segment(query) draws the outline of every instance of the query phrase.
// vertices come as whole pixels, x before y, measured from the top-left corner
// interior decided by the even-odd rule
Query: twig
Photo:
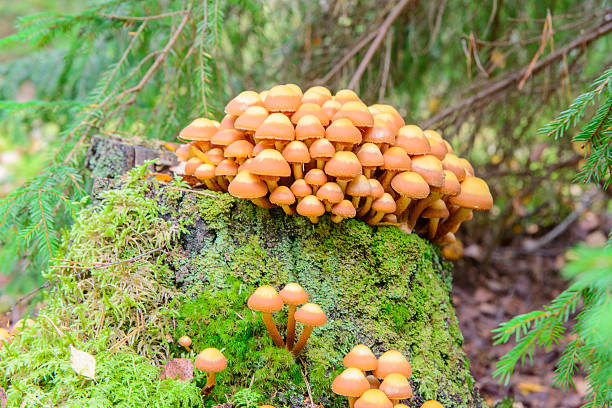
[[[160,251],[165,252],[161,246],[157,248],[153,249],[146,252],[138,255],[134,257],[123,260],[113,262],[109,263],[96,264],[93,266],[84,266],[62,265],[54,265],[50,267],[57,268],[63,268],[86,269],[97,269],[114,265],[131,262],[138,259],[155,252]],[[79,262],[73,262],[78,263]]]
[[[540,56],[543,52],[548,42],[552,40],[554,32],[552,26],[552,17],[549,10],[547,10],[547,15],[541,36],[541,41],[539,46],[529,65],[517,87],[520,91],[522,89],[525,83],[531,74],[534,66]]]
[[[370,33],[359,42],[348,52],[344,56],[324,77],[316,82],[325,84],[356,54],[376,36],[377,32],[376,30]]]
[[[354,89],[356,85],[365,71],[366,68],[379,46],[383,39],[387,33],[389,28],[404,8],[411,0],[401,0],[391,11],[384,21],[379,29],[375,39],[373,41],[350,81],[348,85],[348,89]]]
[[[484,100],[497,94],[503,92],[516,83],[520,81],[527,69],[527,67],[515,72],[508,77],[500,81],[493,83],[481,91],[472,96],[461,101],[454,106],[444,110],[423,123],[423,128],[428,128],[457,113],[476,104],[480,103]],[[534,64],[532,71],[532,76],[562,57],[574,48],[583,47],[612,31],[612,22],[608,22],[603,24],[559,49],[555,52],[550,54],[545,58]]]
[[[177,11],[175,12],[170,12],[157,15],[147,16],[126,16],[114,15],[99,13],[98,16],[113,19],[133,21],[147,21],[151,20],[160,19],[176,15],[183,15],[188,11]]]
[[[136,333],[144,328],[142,325],[135,328],[129,333],[121,340],[113,345],[110,349],[109,357],[110,356],[111,356],[117,351],[119,347],[129,340],[129,338],[133,337]]]
[[[392,44],[393,36],[388,36],[387,38],[382,77],[381,82],[381,86],[379,90],[379,101],[382,102],[385,96],[389,74],[391,60]]]
[[[308,380],[307,377],[306,367],[304,362],[302,360],[302,364],[304,368],[303,372],[301,369],[301,373],[305,382],[306,387],[310,402],[311,407],[315,407],[313,399],[310,385]]]

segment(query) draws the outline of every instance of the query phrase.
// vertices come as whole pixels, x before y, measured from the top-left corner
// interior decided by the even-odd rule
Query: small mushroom
[[[354,408],[393,408],[393,403],[389,399],[383,392],[378,389],[374,389],[370,388],[370,389],[364,392],[361,396],[355,403]]]
[[[327,183],[327,177],[324,171],[317,168],[315,168],[308,171],[304,177],[304,179],[312,188],[314,194],[316,194],[319,188],[320,187]]]
[[[188,352],[190,351],[190,347],[192,343],[192,339],[188,336],[186,335],[179,337],[178,343],[183,347],[185,347]]]
[[[203,163],[195,170],[194,175],[197,178],[205,184],[209,190],[216,191],[220,191],[221,187],[217,183],[215,177],[215,172],[216,168],[213,164]]]
[[[303,178],[302,165],[309,163],[311,159],[308,148],[303,142],[295,140],[291,142],[283,149],[282,154],[286,161],[292,166],[293,170],[293,175],[295,179],[299,179]]]
[[[281,113],[271,113],[256,130],[254,136],[255,140],[260,141],[267,140],[275,143],[276,150],[281,151],[286,143],[295,140],[295,130],[293,125],[288,117]]]
[[[354,145],[361,143],[362,139],[362,135],[360,131],[349,119],[341,118],[333,121],[326,129],[326,139],[333,143],[336,151],[351,150]]]
[[[296,198],[299,204],[303,198],[312,194],[312,189],[310,185],[308,185],[304,179],[298,179],[293,182],[290,189]]]
[[[322,105],[323,110],[330,118],[334,116],[337,111],[341,108],[342,104],[335,100],[326,100]]]
[[[298,203],[297,208],[297,213],[303,216],[308,217],[313,224],[318,223],[318,217],[325,213],[325,208],[323,204],[316,196],[312,195],[307,195]]]
[[[271,203],[282,207],[284,211],[287,215],[291,215],[296,212],[290,206],[295,203],[296,199],[294,195],[288,187],[284,186],[278,186],[270,195],[269,199]]]
[[[439,402],[435,400],[427,400],[429,401],[425,401],[421,406],[421,408],[444,408],[442,404]]]
[[[288,305],[288,320],[287,327],[286,346],[289,351],[293,348],[295,337],[295,313],[297,306],[306,303],[308,300],[308,295],[299,283],[289,283],[280,291],[280,295],[284,303]]]
[[[249,158],[253,157],[254,145],[250,142],[246,140],[239,140],[234,142],[227,147],[224,152],[224,157],[234,159],[238,165],[242,164]]]
[[[331,212],[332,210],[332,205],[336,204],[340,202],[344,199],[344,194],[342,190],[338,184],[334,182],[327,182],[317,190],[316,196],[324,203],[326,211]]]
[[[400,197],[396,202],[396,209],[395,213],[399,218],[405,212],[412,200],[417,199],[424,199],[429,195],[430,191],[429,185],[427,183],[418,173],[410,171],[405,171],[395,176],[391,183],[392,189],[400,195]]]
[[[419,216],[421,216],[424,210],[432,205],[437,200],[441,198],[446,199],[447,197],[457,195],[461,189],[460,184],[455,174],[449,170],[443,170],[444,177],[442,185],[438,187],[431,186],[431,194],[427,197],[419,201],[410,211],[408,222],[408,227],[413,228],[417,221]]]
[[[356,214],[356,209],[350,201],[346,200],[343,200],[339,203],[335,204],[332,208],[332,214],[331,218],[332,222],[336,223],[340,223],[343,219],[348,218],[354,218]]]
[[[391,350],[382,354],[378,359],[378,367],[373,373],[377,378],[384,379],[388,374],[395,373],[401,374],[407,378],[411,377],[412,371],[410,363],[406,359],[398,350]]]
[[[367,106],[362,101],[348,101],[343,104],[340,109],[336,112],[332,118],[333,123],[341,119],[348,119],[357,127],[361,129],[370,128],[374,125],[374,120]]]
[[[348,89],[342,89],[338,91],[337,91],[334,98],[336,101],[343,105],[344,104],[351,101],[356,101],[361,102],[361,100],[357,94],[352,90]]]
[[[208,348],[201,351],[197,356],[195,360],[194,366],[198,369],[207,373],[207,381],[203,391],[212,389],[215,385],[216,381],[216,373],[224,370],[227,366],[227,358],[216,348]]]
[[[381,184],[378,180],[374,179],[367,179],[370,184],[370,195],[367,196],[363,205],[359,211],[358,214],[359,217],[363,217],[370,211],[373,200],[377,199],[383,196],[385,192]]]
[[[365,143],[360,146],[358,151],[357,156],[363,168],[365,177],[369,179],[375,170],[380,166],[384,165],[384,158],[379,148],[376,144],[370,143]]]
[[[291,120],[293,124],[298,124],[301,118],[305,116],[311,115],[316,117],[323,126],[327,126],[330,120],[329,116],[324,112],[319,104],[313,103],[303,103],[295,113],[291,116]]]
[[[322,138],[315,141],[310,145],[309,150],[310,155],[313,160],[316,160],[316,167],[319,169],[324,169],[326,163],[334,157],[336,150],[329,140]]]
[[[236,118],[234,124],[234,128],[244,131],[247,135],[253,135],[255,132],[268,116],[268,111],[264,107],[260,106],[250,106],[246,111]]]
[[[350,408],[354,408],[355,402],[362,394],[370,388],[370,384],[363,373],[363,372],[356,368],[347,368],[332,381],[332,391],[339,395],[346,396],[348,399]]]
[[[319,118],[313,115],[308,115],[301,117],[296,126],[295,129],[296,140],[304,142],[309,147],[317,140],[323,139],[325,136],[325,129],[321,123]]]
[[[332,98],[330,94],[314,88],[311,88],[304,93],[302,99],[302,104],[311,103],[315,103],[320,106],[321,106],[328,101],[332,101],[331,98]],[[330,117],[329,115],[328,113],[328,117]]]
[[[362,174],[362,169],[361,164],[355,154],[349,151],[337,151],[332,159],[325,164],[325,173],[330,176],[336,177],[336,181],[344,193],[349,182],[349,181]]]
[[[349,182],[346,189],[346,193],[352,197],[352,204],[354,208],[359,208],[360,204],[361,197],[368,197],[371,193],[371,187],[370,183],[367,177],[363,175],[359,175]]]
[[[376,357],[368,346],[361,344],[354,346],[350,352],[346,354],[343,360],[343,365],[346,367],[352,367],[357,368],[365,373],[367,371],[375,370],[378,366],[378,362]]]
[[[276,189],[278,180],[282,177],[286,177],[291,175],[291,168],[283,156],[278,150],[272,149],[265,149],[255,157],[249,168],[250,172],[258,176],[267,183],[270,193]]]
[[[393,146],[387,149],[383,155],[384,162],[382,169],[384,172],[380,182],[384,190],[391,193],[390,184],[392,180],[398,172],[409,171],[411,170],[411,160],[407,153],[400,147]]]
[[[404,375],[397,373],[391,373],[385,377],[383,381],[379,387],[380,390],[384,392],[394,405],[399,403],[399,400],[404,399],[410,398],[412,395],[412,389],[408,380]]]
[[[255,204],[263,208],[269,208],[272,206],[265,196],[266,196],[268,190],[265,183],[252,174],[251,174],[249,170],[240,170],[238,173],[229,185],[228,190],[230,194],[236,197],[250,200]]]
[[[273,287],[269,285],[262,285],[249,298],[247,304],[250,309],[256,311],[261,312],[264,323],[275,345],[279,347],[284,347],[285,345],[279,332],[272,318],[272,313],[275,313],[281,310],[283,306],[283,301],[281,297]]]
[[[263,106],[263,102],[258,93],[253,91],[243,91],[231,100],[225,107],[225,113],[232,116],[236,117],[244,113],[249,107],[254,106]]]
[[[295,91],[286,85],[277,85],[270,89],[263,102],[266,109],[270,112],[278,112],[290,114],[297,111],[301,103],[302,95],[297,94]]]
[[[445,218],[449,216],[449,212],[446,205],[443,200],[439,199],[432,203],[429,207],[422,212],[421,216],[425,219],[429,219],[428,228],[428,233],[427,235],[429,239],[433,239],[436,234],[439,222],[439,220]]]
[[[309,337],[314,327],[318,327],[324,325],[328,319],[319,306],[313,303],[307,303],[295,312],[295,318],[296,320],[304,325],[304,328],[295,346],[292,351],[295,357],[299,356],[302,350],[305,346]]]
[[[368,224],[375,225],[380,222],[385,214],[392,213],[396,211],[396,204],[390,194],[384,192],[383,196],[375,200],[372,204],[372,210],[374,211],[374,215],[367,220]]]
[[[415,125],[406,125],[401,127],[398,131],[395,142],[395,145],[404,149],[408,155],[413,156],[425,155],[431,153],[431,147],[421,128]]]

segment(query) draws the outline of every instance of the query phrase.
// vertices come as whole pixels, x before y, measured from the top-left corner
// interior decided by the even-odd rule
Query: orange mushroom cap
[[[384,158],[378,146],[372,143],[363,143],[357,152],[357,156],[363,167],[376,167],[384,165]]]
[[[370,388],[369,390],[365,391],[357,401],[355,401],[354,408],[393,408],[393,403],[389,399],[383,392],[378,389],[374,389]]]
[[[344,194],[341,188],[337,183],[331,182],[327,182],[317,190],[316,197],[323,201],[327,201],[333,204],[341,202],[344,198]]]
[[[443,140],[440,135],[436,132],[432,130],[425,130],[423,133],[427,139],[430,144],[431,150],[431,154],[435,156],[440,160],[443,160],[448,151],[446,146]]]
[[[370,389],[370,385],[363,372],[356,368],[347,368],[333,380],[331,388],[333,392],[339,395],[350,397],[359,397],[366,391]]]
[[[339,102],[331,99],[326,101],[322,104],[322,108],[324,112],[328,115],[328,117],[332,118],[335,114],[341,107],[343,105]]]
[[[356,210],[351,201],[347,200],[342,200],[342,201],[333,205],[332,210],[332,214],[337,215],[343,218],[352,218],[356,216]]]
[[[308,185],[304,179],[300,179],[294,181],[290,188],[295,197],[299,198],[303,198],[312,194],[312,189],[310,185]]]
[[[273,149],[265,149],[256,156],[251,164],[249,169],[251,173],[262,176],[277,177],[286,177],[291,175],[291,168],[281,153]]]
[[[183,346],[184,347],[189,347],[192,343],[191,337],[185,335],[183,336],[181,336],[178,341],[179,345]]]
[[[302,97],[302,104],[310,103],[314,103],[321,106],[326,102],[331,100],[331,95],[320,90],[311,88],[306,91]]]
[[[259,93],[252,91],[243,91],[234,98],[226,105],[225,109],[225,113],[234,116],[238,116],[244,113],[249,107],[254,106],[263,106],[263,102],[260,97]]]
[[[442,404],[439,402],[435,400],[429,400],[424,402],[421,406],[421,408],[444,408]]]
[[[387,170],[396,171],[411,171],[411,159],[403,148],[395,146],[387,149],[383,155],[384,164],[383,165],[383,169]]]
[[[359,175],[349,182],[346,189],[346,193],[354,197],[368,197],[371,193],[371,188],[370,183],[367,178],[363,175]]]
[[[268,191],[266,184],[261,180],[247,170],[241,170],[230,183],[228,188],[228,192],[235,197],[246,199],[252,199],[262,197],[266,195]]]
[[[444,181],[444,174],[441,161],[431,154],[419,156],[413,157],[411,163],[412,171],[420,174],[430,186],[437,187],[441,187]]]
[[[422,130],[417,125],[407,125],[400,128],[395,141],[395,145],[401,147],[410,155],[421,155],[431,153],[431,147]]]
[[[284,147],[282,154],[285,159],[288,163],[309,163],[311,159],[310,156],[308,147],[303,142],[295,140],[291,142]]]
[[[270,112],[284,112],[288,113],[297,111],[301,103],[302,95],[297,94],[296,92],[286,85],[277,85],[270,89],[263,102],[263,106]]]
[[[461,190],[458,195],[454,196],[449,199],[449,203],[455,205],[466,208],[481,210],[488,210],[492,208],[493,200],[487,184],[485,181],[477,177],[467,176],[461,183]]]
[[[375,179],[368,179],[370,186],[371,189],[370,196],[376,198],[381,198],[384,193],[384,189],[379,181]]]
[[[325,207],[317,197],[311,194],[304,197],[298,204],[296,209],[297,213],[303,216],[308,217],[317,217],[323,215],[325,212]],[[300,321],[297,317],[297,311],[296,313],[296,320]]]
[[[214,348],[208,348],[201,351],[198,355],[195,360],[194,366],[198,369],[202,371],[209,372],[219,372],[224,370],[227,366],[227,359],[218,349]]]
[[[225,159],[215,167],[215,176],[235,176],[238,171],[238,166],[233,160],[229,159]]]
[[[312,326],[316,327],[324,325],[327,321],[327,317],[321,308],[317,305],[313,303],[306,303],[298,309],[295,313],[295,317],[296,321],[308,326]],[[304,202],[308,197],[312,197],[316,199],[317,198],[313,196],[309,196],[302,200],[300,204]]]
[[[392,373],[398,373],[408,378],[412,375],[412,369],[410,364],[404,356],[398,350],[390,350],[381,355],[378,360],[378,366],[373,374],[379,378],[383,378]]]
[[[199,179],[202,180],[210,179],[215,177],[215,166],[211,164],[206,163],[202,163],[196,170],[195,169],[194,176]]]
[[[442,161],[442,165],[444,170],[449,170],[454,173],[458,181],[462,181],[466,175],[466,170],[462,161],[455,154],[451,153],[447,153]]]
[[[389,399],[397,400],[402,399],[410,398],[412,395],[412,389],[408,380],[404,375],[397,373],[391,373],[386,376],[383,381],[379,387],[379,389],[385,393]]]
[[[319,169],[314,168],[310,170],[305,174],[304,179],[309,185],[319,187],[327,183],[327,177],[324,171]]]
[[[264,139],[273,140],[290,141],[295,139],[295,131],[293,125],[287,116],[281,113],[271,113],[255,131],[255,138],[260,140]]]
[[[261,312],[272,313],[280,311],[284,304],[282,298],[272,286],[268,285],[264,285],[257,288],[253,294],[249,298],[247,304],[250,309]]]
[[[269,199],[271,203],[281,206],[284,205],[291,205],[295,203],[296,199],[294,195],[288,187],[284,186],[278,186],[270,195]],[[282,297],[282,290],[281,295]]]
[[[325,113],[319,105],[314,103],[303,103],[298,109],[291,117],[291,123],[297,124],[302,117],[309,115],[315,116],[323,126],[327,126],[330,120],[329,116]]]
[[[421,199],[425,198],[429,195],[430,191],[429,185],[420,174],[410,171],[406,171],[394,176],[391,182],[392,189],[403,196],[409,197],[413,199]]]
[[[206,118],[198,118],[193,121],[179,133],[179,138],[184,140],[197,141],[209,141],[217,131],[219,126],[217,122]]]
[[[342,118],[333,121],[326,129],[326,137],[329,141],[333,142],[349,144],[357,144],[361,143],[362,139],[361,133],[349,119]]]
[[[314,159],[331,159],[336,154],[336,150],[329,140],[325,139],[319,139],[312,143],[309,149],[310,156]]]
[[[395,124],[392,116],[386,117],[385,114],[380,114],[373,117],[373,126],[366,131],[363,137],[363,141],[379,144],[394,144],[396,137],[396,131]]]
[[[449,212],[445,203],[441,198],[435,201],[419,215],[423,218],[432,219],[439,218],[437,219],[445,218],[449,216]]]
[[[340,109],[336,112],[332,119],[334,122],[342,118],[345,118],[351,121],[355,126],[362,127],[372,127],[374,123],[374,120],[366,105],[362,102],[358,101],[350,101],[343,104]]]
[[[373,201],[372,205],[372,209],[379,212],[386,213],[393,213],[396,209],[396,203],[392,196],[388,193],[384,193],[381,197]]]
[[[212,137],[210,141],[213,145],[222,146],[228,146],[232,143],[239,140],[244,140],[244,136],[242,132],[234,129],[221,129]]]
[[[334,99],[341,104],[345,104],[345,103],[353,101],[357,101],[361,102],[361,101],[359,97],[354,91],[347,89],[340,89],[335,95]]]
[[[348,180],[362,174],[362,167],[356,155],[349,151],[338,151],[325,165],[325,173],[342,180]]]
[[[354,346],[350,352],[346,354],[343,360],[343,365],[346,367],[354,367],[360,370],[365,371],[375,370],[378,364],[377,358],[376,357],[368,346],[361,344]]]
[[[253,144],[246,140],[237,140],[226,147],[224,151],[224,156],[228,158],[232,158],[241,159],[251,157],[253,156],[253,148],[254,148]]]
[[[265,120],[269,116],[268,112],[264,107],[260,106],[251,106],[243,113],[235,119],[234,124],[234,128],[247,131],[255,131]]]
[[[297,283],[288,283],[280,292],[280,296],[281,296],[285,304],[297,306],[306,303],[308,300],[308,295],[301,285]]]
[[[320,139],[325,137],[325,129],[318,118],[313,115],[306,115],[301,117],[296,126],[295,131],[296,140]]]

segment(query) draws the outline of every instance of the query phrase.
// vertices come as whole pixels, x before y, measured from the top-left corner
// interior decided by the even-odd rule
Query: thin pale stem
[[[278,347],[285,347],[284,341],[283,341],[281,336],[272,318],[272,314],[267,312],[262,312],[262,317],[265,325],[274,343]]]

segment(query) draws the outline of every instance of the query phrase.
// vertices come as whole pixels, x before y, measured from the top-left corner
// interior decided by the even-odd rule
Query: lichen
[[[262,403],[298,407],[310,406],[309,397],[326,407],[346,406],[346,400],[331,393],[331,379],[342,370],[342,356],[358,343],[368,344],[377,354],[394,347],[407,355],[413,366],[415,395],[409,406],[419,406],[424,399],[438,398],[446,407],[483,405],[474,389],[467,359],[461,349],[462,337],[450,302],[450,270],[440,260],[436,249],[415,235],[407,235],[392,227],[374,228],[353,219],[335,225],[325,216],[316,226],[301,216],[287,216],[279,210],[265,210],[226,194],[211,193],[214,197],[184,192],[173,185],[163,188],[142,180],[144,166],[113,192],[106,193],[101,204],[82,213],[65,241],[66,258],[76,261],[107,261],[131,258],[160,246],[165,249],[128,263],[92,270],[81,276],[76,271],[62,270],[48,274],[57,285],[31,332],[0,352],[0,385],[9,391],[9,407],[25,402],[53,405],[90,406],[100,396],[100,407],[121,404],[134,406],[157,405],[156,397],[167,401],[166,406],[210,406],[220,403],[231,403],[238,407]],[[270,284],[279,288],[290,280],[299,282],[328,315],[328,325],[315,329],[301,357],[296,361],[290,352],[273,346],[259,315],[246,308],[246,298],[260,284]],[[193,383],[161,383],[154,378],[155,367],[170,357],[194,357],[196,352],[206,347],[219,347],[228,358],[228,368],[217,376],[217,385],[210,396],[202,399],[197,391],[205,382],[205,374],[196,370]],[[67,367],[68,342],[95,355],[102,366],[96,383],[83,381]],[[122,392],[114,401],[106,391],[112,386],[142,391],[143,400]],[[190,354],[171,340],[185,334],[194,339]],[[274,316],[280,331],[285,331],[286,313],[285,309]],[[120,378],[131,367],[145,376]],[[31,372],[46,361],[54,362],[36,373]],[[173,393],[178,389],[186,395],[182,403]],[[109,350],[127,337],[112,354]]]

